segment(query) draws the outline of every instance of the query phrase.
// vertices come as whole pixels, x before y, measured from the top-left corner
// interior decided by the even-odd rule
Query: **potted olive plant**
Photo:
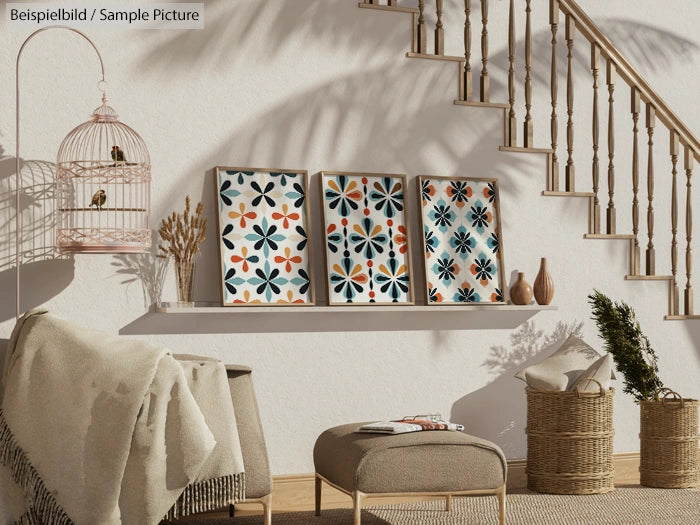
[[[698,455],[698,400],[684,399],[671,389],[664,387],[658,375],[657,357],[648,339],[643,333],[632,308],[623,301],[615,302],[595,289],[588,298],[592,308],[592,318],[596,323],[607,350],[612,355],[617,369],[624,377],[624,392],[632,395],[640,406],[640,484],[648,486],[666,488],[681,488],[694,487],[700,485],[700,463]]]

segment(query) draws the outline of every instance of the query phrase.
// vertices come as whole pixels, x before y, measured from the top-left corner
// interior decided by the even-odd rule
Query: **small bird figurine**
[[[96,206],[100,211],[106,200],[106,193],[103,189],[99,189],[92,197],[91,203],[90,203],[89,207]]]
[[[125,161],[124,152],[119,146],[115,145],[112,148],[111,153],[111,157],[113,161],[118,162],[123,162]]]

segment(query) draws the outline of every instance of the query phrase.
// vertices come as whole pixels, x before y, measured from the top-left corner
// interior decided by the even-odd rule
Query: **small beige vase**
[[[549,305],[554,297],[554,287],[552,278],[547,268],[547,258],[541,258],[541,263],[539,271],[534,283],[534,294],[536,301],[539,305]]]
[[[518,305],[526,305],[530,303],[533,294],[531,286],[525,281],[523,272],[518,272],[518,277],[515,284],[510,289],[510,297],[513,304]]]

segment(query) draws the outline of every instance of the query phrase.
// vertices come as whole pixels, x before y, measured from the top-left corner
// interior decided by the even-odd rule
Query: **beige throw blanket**
[[[8,346],[2,381],[4,393],[0,413],[0,460],[10,471],[15,482],[23,490],[27,511],[18,523],[73,523],[77,525],[157,524],[165,515],[176,517],[197,511],[213,509],[244,498],[243,464],[225,370],[221,363],[210,360],[178,361],[165,349],[139,341],[79,327],[41,310],[27,313],[16,325]]]

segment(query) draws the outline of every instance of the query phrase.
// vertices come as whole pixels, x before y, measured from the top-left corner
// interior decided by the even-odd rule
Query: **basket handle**
[[[661,399],[661,400],[664,405],[668,396],[672,396],[676,399],[680,401],[680,406],[682,409],[684,405],[684,401],[682,397],[676,392],[669,388],[665,388],[661,391],[665,391],[665,392]]]
[[[591,377],[586,377],[588,378],[579,378],[572,389],[576,391],[577,397],[580,397],[579,384],[584,381],[592,381],[596,383],[599,387],[600,391],[600,395],[601,397],[605,395],[605,390],[600,382],[596,379]]]

